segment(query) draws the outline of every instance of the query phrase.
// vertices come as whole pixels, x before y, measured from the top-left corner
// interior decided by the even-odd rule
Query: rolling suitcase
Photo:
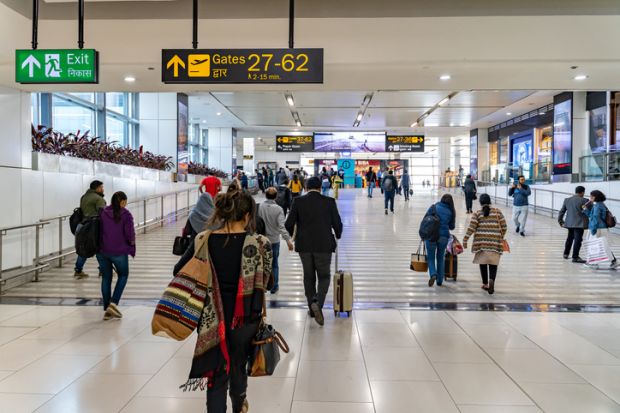
[[[458,270],[458,256],[450,254],[451,253],[446,252],[445,259],[445,279],[452,279],[455,281],[457,280]]]
[[[353,284],[352,273],[344,271],[338,269],[338,251],[336,250],[335,266],[336,270],[333,279],[333,304],[335,317],[338,317],[340,313],[346,312],[350,318],[353,308]]]

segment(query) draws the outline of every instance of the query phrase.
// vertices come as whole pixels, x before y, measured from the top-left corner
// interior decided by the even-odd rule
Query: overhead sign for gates
[[[93,49],[38,49],[36,50],[16,50],[16,82],[24,84],[30,83],[41,84],[65,84],[88,83],[98,83],[98,52]]]
[[[196,83],[201,84],[210,83],[323,83],[323,49],[312,49],[162,49],[162,82],[167,83]]]
[[[314,140],[313,136],[276,136],[276,152],[312,152],[314,149]]]
[[[386,152],[424,152],[424,135],[401,136],[389,135],[386,138]]]

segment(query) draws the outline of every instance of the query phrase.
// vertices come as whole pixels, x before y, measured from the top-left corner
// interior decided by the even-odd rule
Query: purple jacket
[[[135,232],[132,214],[126,209],[121,209],[121,218],[119,222],[114,221],[113,206],[106,206],[101,213],[101,248],[100,250],[103,254],[116,256],[117,255],[130,255],[134,258],[136,253],[135,240]]]

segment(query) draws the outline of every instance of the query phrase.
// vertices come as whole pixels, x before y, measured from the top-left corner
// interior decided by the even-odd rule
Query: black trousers
[[[498,266],[496,265],[492,265],[480,264],[480,270],[482,279],[482,283],[486,285],[489,281],[489,275],[491,280],[495,281],[497,274]]]
[[[468,193],[467,192],[465,193],[466,207],[468,212],[471,211],[473,211],[473,203],[474,193]]]
[[[571,258],[579,258],[580,251],[582,244],[584,232],[585,230],[582,228],[568,228],[568,236],[565,244],[564,255],[569,255],[572,247],[573,253]]]
[[[332,253],[309,253],[299,252],[302,263],[304,278],[304,283],[305,295],[307,299],[308,307],[316,301],[321,309],[323,306],[330,286],[331,270],[331,263]]]
[[[227,413],[227,391],[229,391],[233,412],[241,412],[246,395],[248,378],[247,373],[248,360],[252,346],[251,342],[257,331],[258,327],[258,322],[244,325],[244,326],[233,330],[227,329],[226,334],[231,363],[230,368],[230,373],[226,375],[225,368],[214,380],[213,387],[207,389],[207,413]]]

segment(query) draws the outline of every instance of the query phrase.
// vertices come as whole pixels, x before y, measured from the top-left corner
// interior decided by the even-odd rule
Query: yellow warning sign
[[[211,77],[210,62],[210,54],[190,54],[188,57],[188,77]]]

